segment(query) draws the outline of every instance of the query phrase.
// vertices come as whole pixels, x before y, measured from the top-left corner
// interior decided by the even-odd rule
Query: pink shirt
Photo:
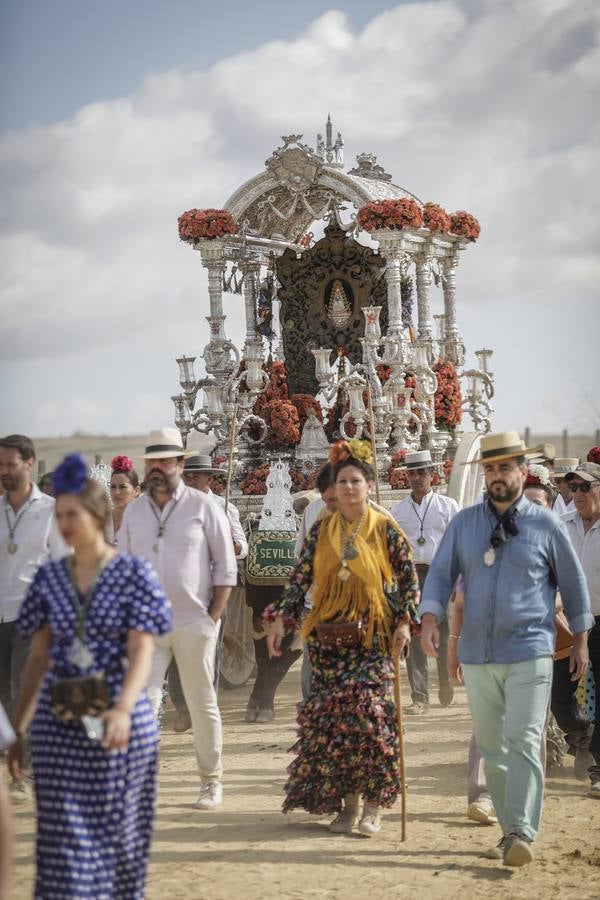
[[[172,605],[174,627],[190,624],[206,613],[212,600],[214,585],[235,587],[238,573],[229,523],[222,509],[205,494],[187,486],[181,480],[171,499],[161,511],[147,492],[127,505],[117,537],[119,552],[128,553],[143,557],[151,563]],[[157,537],[161,522],[164,530],[161,538]]]

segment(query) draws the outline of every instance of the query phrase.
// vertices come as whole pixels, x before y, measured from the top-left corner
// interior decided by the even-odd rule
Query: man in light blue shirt
[[[420,606],[422,647],[429,655],[436,656],[439,639],[436,623],[443,617],[452,588],[460,573],[464,581],[464,621],[458,648],[478,746],[484,759],[486,779],[504,836],[490,857],[503,859],[505,865],[520,866],[533,860],[531,843],[537,835],[542,806],[544,774],[540,759],[541,736],[550,697],[555,636],[555,594],[558,586],[575,641],[569,664],[573,679],[578,679],[587,666],[587,632],[593,623],[584,573],[569,540],[564,523],[523,496],[523,486],[527,475],[526,448],[515,431],[482,437],[479,463],[483,464],[488,500],[459,512],[447,528],[429,570]]]

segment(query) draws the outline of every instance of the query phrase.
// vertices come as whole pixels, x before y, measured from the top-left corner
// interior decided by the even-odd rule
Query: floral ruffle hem
[[[312,691],[307,701],[298,704],[299,741],[290,749],[298,755],[288,768],[289,778],[285,788],[284,812],[296,808],[302,808],[313,814],[335,813],[342,808],[342,798],[349,793],[357,793],[374,805],[387,808],[394,804],[400,791],[399,747],[395,705],[393,697],[394,673],[393,660],[376,649],[354,648],[324,649],[315,638],[309,638],[309,650],[313,673]]]

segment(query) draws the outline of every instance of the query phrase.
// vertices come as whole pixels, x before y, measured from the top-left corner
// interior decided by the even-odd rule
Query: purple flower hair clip
[[[53,472],[52,477],[53,485],[55,496],[62,494],[80,494],[85,488],[88,476],[88,471],[86,462],[82,454],[74,453],[66,456]]]

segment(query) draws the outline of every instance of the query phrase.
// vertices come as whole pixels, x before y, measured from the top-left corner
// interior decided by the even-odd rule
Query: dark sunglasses
[[[574,483],[576,482],[569,482],[569,489],[571,493],[575,493],[579,490],[583,493],[587,493],[595,486],[594,483],[588,482]]]

